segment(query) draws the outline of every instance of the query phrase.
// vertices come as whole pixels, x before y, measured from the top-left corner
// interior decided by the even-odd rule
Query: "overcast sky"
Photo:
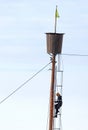
[[[46,37],[45,32],[54,32],[54,16],[56,5],[58,5],[58,9],[60,17],[57,22],[57,32],[65,33],[63,43],[62,53],[67,54],[81,54],[88,55],[88,0],[83,0],[85,1],[79,0],[75,1],[71,0],[61,1],[63,0],[46,0],[42,1],[38,0],[37,1],[31,0],[33,1],[27,0],[0,0],[0,101],[2,100],[23,83],[39,70],[45,65],[50,62],[50,57],[46,51]],[[0,105],[0,130],[36,130],[40,129],[44,130],[47,129],[48,106],[49,98],[50,78],[51,70],[50,72],[51,64],[45,70],[40,73],[33,79],[21,89],[17,92]],[[63,130],[78,130],[88,129],[88,77],[88,57],[66,56],[61,56],[62,67],[64,71],[63,82],[63,96],[62,119],[62,124]]]

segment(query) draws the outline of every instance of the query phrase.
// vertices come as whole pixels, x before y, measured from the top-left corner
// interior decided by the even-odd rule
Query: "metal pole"
[[[56,30],[57,22],[57,18],[55,16],[55,30],[54,30],[56,34]]]
[[[52,60],[52,69],[51,78],[51,82],[50,95],[50,113],[49,116],[50,114],[49,119],[49,130],[53,130],[53,113],[54,99],[54,81],[55,67],[55,55],[53,53]]]

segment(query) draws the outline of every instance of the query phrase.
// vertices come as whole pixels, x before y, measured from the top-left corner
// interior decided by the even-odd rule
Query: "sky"
[[[13,91],[42,68],[44,66],[50,62],[50,55],[47,54],[46,41],[46,32],[54,32],[54,17],[56,5],[58,5],[58,9],[60,17],[57,21],[57,33],[65,33],[63,40],[63,44],[62,51],[63,54],[75,54],[88,55],[88,0],[83,0],[85,1],[79,0],[75,1],[71,0],[61,1],[63,0],[46,0],[42,1],[38,0],[37,1],[31,0],[33,1],[27,0],[0,0],[0,102],[6,97]],[[5,130],[28,130],[32,129],[33,130],[37,129],[47,130],[47,124],[49,101],[50,80],[51,70],[51,65],[50,65],[46,68],[29,82],[22,88],[17,92],[1,104],[0,105],[0,129]],[[63,75],[63,96],[62,119],[62,124],[63,130],[78,130],[88,129],[88,78],[87,80],[88,74],[88,57],[82,56],[72,56],[62,55],[61,58],[62,68],[64,72]]]

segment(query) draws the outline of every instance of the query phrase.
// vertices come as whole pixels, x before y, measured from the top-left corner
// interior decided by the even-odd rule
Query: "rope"
[[[13,91],[7,96],[2,100],[0,101],[0,105],[1,104],[13,95],[20,89],[23,87],[25,86],[23,85],[25,85],[37,75],[47,67],[51,62],[50,62],[42,68],[40,70],[27,80],[17,88]]]

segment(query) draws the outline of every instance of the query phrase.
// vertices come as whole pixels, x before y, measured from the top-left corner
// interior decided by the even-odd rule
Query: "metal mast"
[[[50,95],[50,111],[49,116],[50,114],[49,121],[49,130],[52,130],[53,128],[53,113],[54,99],[54,79],[55,75],[54,77],[55,67],[55,55],[52,55],[52,69],[51,78],[51,82]]]
[[[47,45],[47,53],[50,54],[51,54],[52,66],[51,79],[50,94],[50,107],[49,111],[50,109],[49,116],[49,130],[53,130],[54,126],[53,127],[54,123],[54,119],[53,121],[54,115],[54,91],[55,77],[55,66],[56,60],[55,62],[56,56],[56,55],[61,53],[62,47],[63,33],[46,33]]]

